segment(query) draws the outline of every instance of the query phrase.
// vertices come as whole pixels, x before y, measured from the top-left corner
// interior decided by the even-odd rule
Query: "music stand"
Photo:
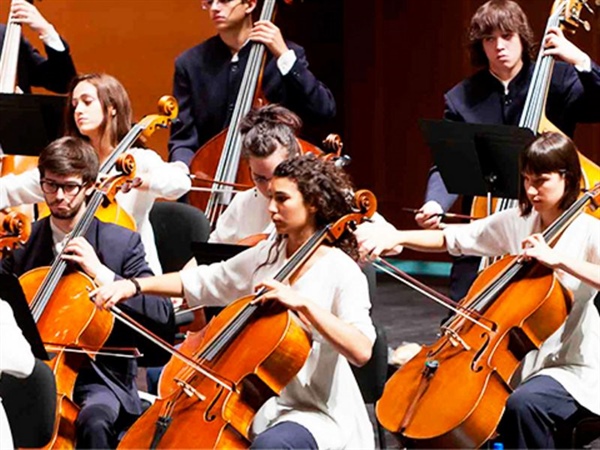
[[[66,96],[28,94],[0,94],[0,147],[4,153],[34,156],[38,156],[42,149],[46,147],[49,143],[62,135],[63,117],[66,101]]]
[[[250,247],[249,246],[230,244],[200,242],[191,242],[191,249],[198,265],[210,264],[227,260],[235,256]]]
[[[28,342],[35,357],[42,360],[50,360],[49,356],[45,348],[35,322],[19,281],[16,277],[12,275],[0,274],[0,298],[8,303],[11,307],[17,323],[25,338]]]
[[[517,199],[519,190],[519,154],[535,137],[531,130],[513,126],[501,125],[475,124],[447,121],[421,120],[421,127],[425,140],[432,150],[433,158],[449,193],[471,196],[497,197]]]
[[[250,247],[249,246],[230,244],[201,242],[197,241],[191,243],[191,249],[198,265],[211,264],[227,260],[235,256]],[[218,315],[223,308],[221,307],[212,306],[210,307],[204,307],[205,317],[207,321],[211,320],[214,316]]]

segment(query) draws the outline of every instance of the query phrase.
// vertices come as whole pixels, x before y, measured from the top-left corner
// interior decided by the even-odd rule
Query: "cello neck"
[[[1,56],[0,57],[0,93],[7,94],[13,94],[16,92],[17,80],[17,72],[19,52],[21,37],[21,25],[13,21],[10,16],[10,7],[9,13]]]

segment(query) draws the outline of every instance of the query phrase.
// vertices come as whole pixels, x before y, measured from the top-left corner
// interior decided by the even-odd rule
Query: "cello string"
[[[116,306],[109,308],[115,318],[158,346],[162,349],[178,359],[188,366],[231,392],[234,391],[233,383],[228,380],[224,381],[211,373],[208,369],[203,367],[195,361],[180,352],[156,336],[155,336],[146,330],[134,320],[128,316],[120,309]]]
[[[456,314],[470,321],[476,325],[479,326],[489,332],[493,331],[484,324],[470,316],[470,315],[432,295],[418,286],[408,280],[401,277],[392,271],[385,265],[380,262],[384,261],[379,257],[371,263],[375,266],[374,267],[382,271],[393,278],[405,284],[425,296],[431,300],[452,311]]]
[[[234,183],[237,176],[241,154],[241,137],[238,129],[238,125],[245,113],[250,110],[255,94],[265,49],[263,44],[252,43],[245,71],[241,82],[240,89],[233,112],[223,151],[216,170],[215,179]],[[207,215],[212,224],[218,216],[215,204],[220,203],[227,205],[231,200],[230,190],[227,189],[225,193],[217,191],[211,192],[206,209]],[[261,11],[260,20],[266,20],[273,17],[275,5],[275,0],[267,0]]]

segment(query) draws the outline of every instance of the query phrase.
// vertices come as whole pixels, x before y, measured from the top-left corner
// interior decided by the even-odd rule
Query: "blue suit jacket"
[[[507,95],[505,95],[503,84],[486,69],[480,71],[471,77],[464,80],[446,93],[444,118],[448,120],[472,123],[518,125],[524,106],[534,69],[534,64],[526,64],[518,75],[510,82]],[[577,123],[600,122],[600,67],[592,61],[592,72],[579,72],[571,65],[561,62],[556,62],[547,99],[546,112],[547,118],[566,134],[572,137]],[[458,197],[448,193],[438,171],[434,168],[430,173],[425,201],[436,200],[446,212]]]
[[[181,54],[176,60],[173,87],[173,92],[179,104],[179,120],[172,124],[169,145],[169,159],[184,161],[187,165],[196,151],[210,139],[229,125],[251,46],[246,44],[239,52],[239,61],[231,63],[232,55],[229,49],[219,36],[215,36]],[[268,51],[262,82],[263,93],[271,103],[279,103],[295,112],[305,121],[316,121],[330,118],[335,115],[335,102],[329,89],[310,72],[303,48],[292,42],[286,42],[289,48],[294,50],[297,60],[289,73],[283,76],[277,67],[276,62]]]
[[[26,39],[22,38],[19,53],[19,57],[17,69],[18,86],[26,93],[31,93],[31,86],[43,87],[51,91],[59,93],[67,93],[71,80],[76,76],[76,70],[67,43],[63,40],[67,50],[60,52],[46,46],[46,51],[48,58],[43,57]],[[6,30],[6,25],[0,23],[0,50],[3,44]]]
[[[145,253],[139,234],[119,226],[94,219],[85,236],[88,241],[96,251],[101,262],[116,274],[116,279],[150,276],[154,275],[145,260]],[[102,356],[98,356],[94,362],[90,360],[80,373],[78,383],[103,383],[113,391],[127,412],[131,414],[141,414],[141,408],[135,380],[137,372],[137,362],[133,360]],[[2,261],[2,272],[13,273],[18,276],[34,268],[51,265],[54,259],[52,234],[48,217],[34,223],[31,235],[26,245],[14,252],[13,256]],[[144,317],[161,325],[172,321],[173,313],[171,301],[163,297],[147,295],[139,295],[120,304],[123,310],[138,319]],[[137,346],[143,338],[116,320],[114,329],[104,346],[128,347]]]

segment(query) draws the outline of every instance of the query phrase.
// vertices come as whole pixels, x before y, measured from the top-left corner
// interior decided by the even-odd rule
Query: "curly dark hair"
[[[260,108],[249,111],[240,123],[239,130],[242,136],[242,151],[244,157],[249,157],[266,158],[275,152],[278,144],[288,150],[288,156],[292,157],[301,153],[301,148],[296,136],[302,126],[302,121],[297,115],[282,106],[275,104],[271,104]]]
[[[472,18],[468,34],[469,47],[472,65],[475,67],[487,67],[489,63],[483,48],[483,40],[486,36],[490,36],[495,30],[499,30],[504,33],[515,33],[519,35],[523,49],[522,56],[523,62],[527,63],[535,58],[535,52],[536,48],[532,29],[525,14],[519,5],[514,0],[490,0],[480,6]]]
[[[353,210],[352,199],[353,188],[348,176],[343,170],[337,167],[331,162],[319,158],[312,154],[306,154],[282,161],[274,170],[274,177],[281,178],[287,178],[295,182],[306,204],[315,208],[315,224],[318,229],[336,221]],[[334,245],[345,252],[356,261],[359,257],[357,241],[353,233],[346,230]]]

